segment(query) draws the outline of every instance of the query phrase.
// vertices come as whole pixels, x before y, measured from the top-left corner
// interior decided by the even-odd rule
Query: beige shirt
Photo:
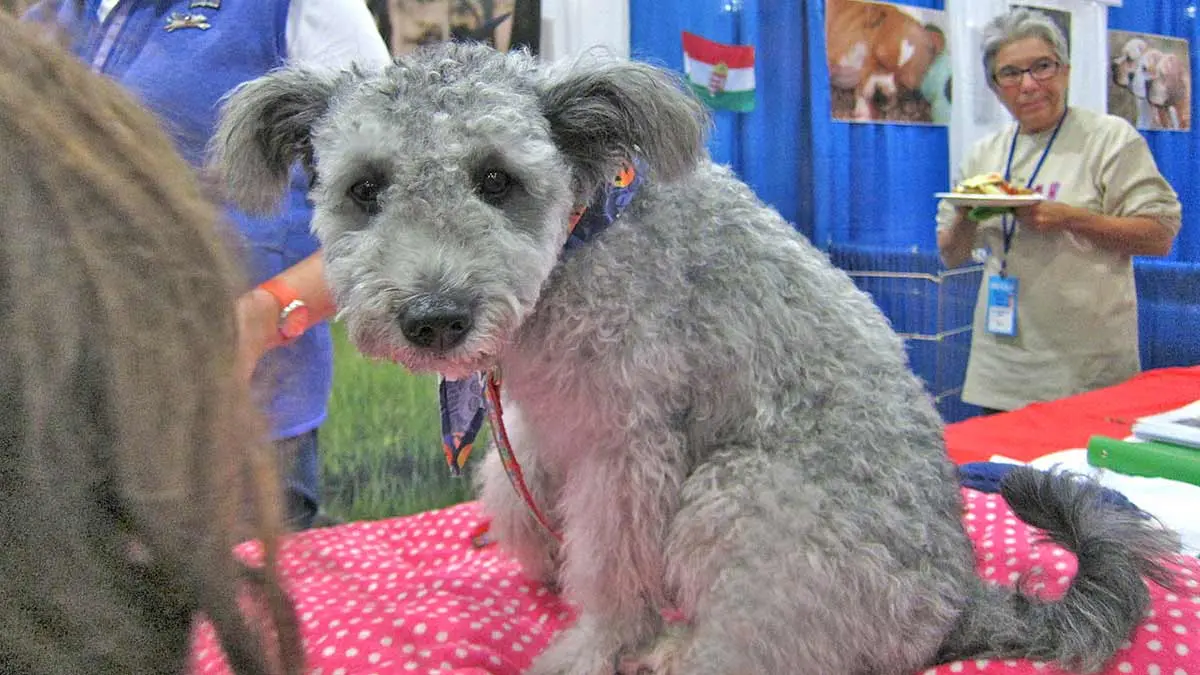
[[[962,400],[981,406],[1009,410],[1036,401],[1051,400],[1121,382],[1140,371],[1136,298],[1131,257],[1101,247],[1085,236],[1063,231],[1040,233],[1017,225],[1007,258],[1008,276],[1017,279],[1017,334],[1013,337],[989,333],[986,328],[987,279],[999,273],[1003,248],[1002,221],[998,216],[979,224],[975,243],[989,252],[974,314],[972,342]],[[1072,107],[1032,187],[1052,199],[1107,215],[1155,217],[1178,233],[1181,209],[1176,193],[1160,174],[1144,138],[1125,119]],[[979,141],[966,156],[957,179],[988,172],[1004,172],[1016,124]],[[1053,131],[1018,136],[1012,164],[1011,183],[1026,185]],[[942,201],[937,216],[939,230],[954,225],[955,208]]]

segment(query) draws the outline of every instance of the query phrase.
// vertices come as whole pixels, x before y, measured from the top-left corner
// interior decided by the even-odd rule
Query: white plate
[[[955,206],[1009,208],[1028,206],[1035,204],[1043,200],[1044,196],[1039,194],[1025,195],[994,195],[963,193],[942,192],[934,195],[937,199],[943,199]]]

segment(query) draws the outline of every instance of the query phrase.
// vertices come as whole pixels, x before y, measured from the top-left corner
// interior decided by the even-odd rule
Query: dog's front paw
[[[617,650],[611,647],[611,641],[591,630],[577,625],[566,631],[539,656],[525,675],[613,675],[616,670]]]

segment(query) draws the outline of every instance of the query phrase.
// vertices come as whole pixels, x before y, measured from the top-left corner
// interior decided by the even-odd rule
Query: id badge
[[[1017,290],[1018,286],[1016,278],[995,275],[988,278],[987,297],[986,328],[989,333],[1014,337],[1017,333]]]

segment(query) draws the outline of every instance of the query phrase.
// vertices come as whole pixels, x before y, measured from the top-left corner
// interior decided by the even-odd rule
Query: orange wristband
[[[258,287],[272,296],[279,303],[280,310],[277,322],[277,328],[285,343],[293,341],[302,335],[308,329],[309,311],[307,304],[300,298],[298,293],[279,278],[273,278],[261,283]]]

